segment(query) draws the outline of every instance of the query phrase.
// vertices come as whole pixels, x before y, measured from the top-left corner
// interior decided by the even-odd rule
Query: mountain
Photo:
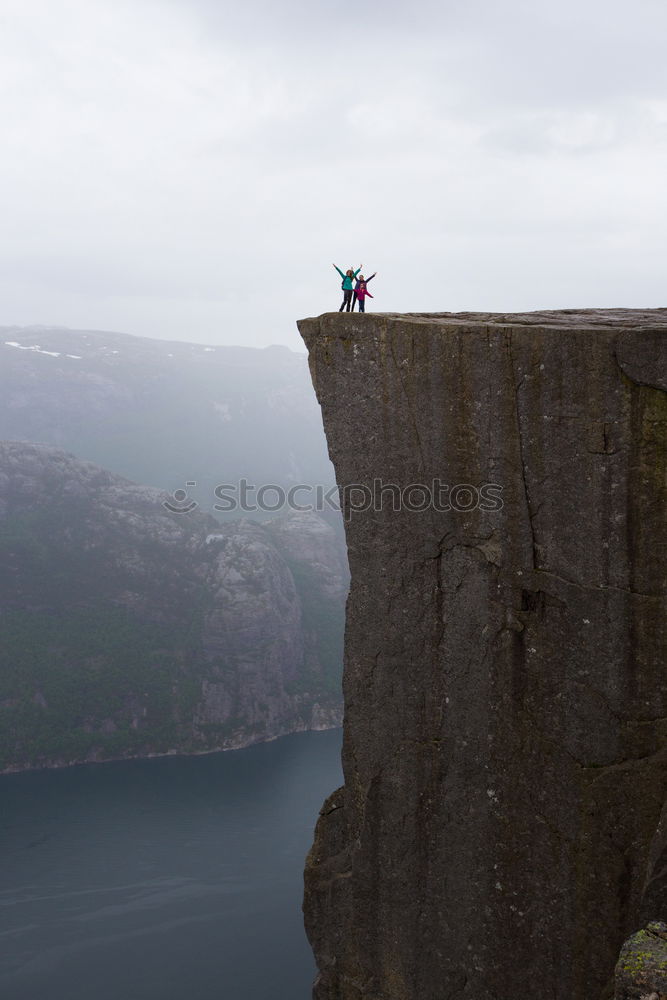
[[[183,488],[204,510],[213,510],[215,486],[238,483],[243,477],[252,485],[334,484],[334,474],[328,458],[319,410],[308,375],[306,356],[283,347],[255,348],[210,346],[148,339],[123,334],[44,327],[1,327],[0,332],[0,438],[39,442],[62,448],[132,480],[172,491]]]
[[[346,567],[334,529],[311,513],[292,513],[265,525],[242,519],[222,525],[203,512],[173,513],[164,506],[170,495],[151,487],[141,486],[55,448],[23,442],[1,442],[0,459],[0,769],[11,769],[168,752],[195,752],[242,745],[302,729],[326,727],[340,722],[341,623],[347,586]],[[54,396],[69,421],[78,406],[82,418],[95,399],[92,363],[82,377],[80,396],[67,408],[60,388]],[[112,381],[108,396],[102,393],[99,412],[113,413],[120,384]],[[48,381],[39,376],[40,394],[48,396]]]

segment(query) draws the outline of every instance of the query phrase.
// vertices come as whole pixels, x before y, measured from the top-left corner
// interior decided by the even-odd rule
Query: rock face
[[[139,486],[63,452],[44,446],[0,441],[0,770],[169,752],[193,752],[243,745],[300,730],[333,726],[340,722],[341,617],[347,586],[345,566],[334,571],[337,543],[334,530],[315,515],[294,514],[265,525],[240,520],[223,526],[197,511],[178,515],[162,506],[168,495],[150,487]],[[302,548],[296,557],[291,551],[298,536]]]
[[[652,921],[643,929],[629,938],[623,946],[616,969],[616,981],[615,1000],[663,1000],[667,995],[667,924],[662,921]]]
[[[351,587],[346,618],[344,784],[323,806],[306,870],[305,919],[319,968],[316,1000],[511,1000],[534,992],[544,1000],[597,1000],[610,992],[619,947],[633,929],[665,912],[665,829],[659,823],[667,790],[667,689],[665,669],[665,596],[667,389],[667,310],[600,310],[523,314],[328,315],[300,322],[338,482],[343,485]]]

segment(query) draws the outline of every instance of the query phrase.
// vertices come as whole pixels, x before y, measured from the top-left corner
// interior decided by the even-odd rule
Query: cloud
[[[279,5],[263,0],[234,5],[211,0],[60,0],[5,0],[0,48],[1,125],[5,151],[0,168],[3,322],[111,327],[141,334],[230,343],[298,343],[293,319],[337,307],[339,290],[331,264],[363,263],[379,271],[373,309],[528,308],[546,305],[660,305],[664,281],[655,260],[664,257],[666,224],[667,84],[661,50],[667,13],[659,1],[563,3],[475,0],[366,3],[357,11],[291,0]]]

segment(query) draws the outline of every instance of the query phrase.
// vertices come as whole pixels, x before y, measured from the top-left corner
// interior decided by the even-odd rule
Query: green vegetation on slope
[[[200,694],[200,684],[183,672],[185,638],[156,624],[146,623],[118,608],[71,609],[66,617],[41,611],[7,611],[0,616],[3,640],[0,652],[0,768],[18,760],[65,760],[138,752],[147,747],[156,752],[169,750],[182,738],[178,719],[190,718]]]

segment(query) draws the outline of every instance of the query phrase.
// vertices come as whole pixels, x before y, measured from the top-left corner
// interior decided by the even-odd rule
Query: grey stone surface
[[[352,579],[346,626],[344,784],[323,807],[306,869],[305,920],[319,968],[316,1000],[511,1000],[534,992],[544,1000],[594,1000],[610,994],[616,960],[624,937],[665,908],[665,830],[659,824],[667,789],[667,686],[665,681],[666,375],[667,310],[657,310],[577,310],[514,315],[474,314],[325,316],[300,322],[339,484],[468,484],[476,490],[491,482],[501,488],[502,509],[466,509],[466,492],[454,492],[459,510],[393,510],[387,493],[379,509],[358,510],[360,491],[347,491],[347,542]]]
[[[667,924],[662,921],[650,921],[646,927],[630,937],[624,944],[616,968],[616,977],[615,1000],[664,1000],[667,996]]]

